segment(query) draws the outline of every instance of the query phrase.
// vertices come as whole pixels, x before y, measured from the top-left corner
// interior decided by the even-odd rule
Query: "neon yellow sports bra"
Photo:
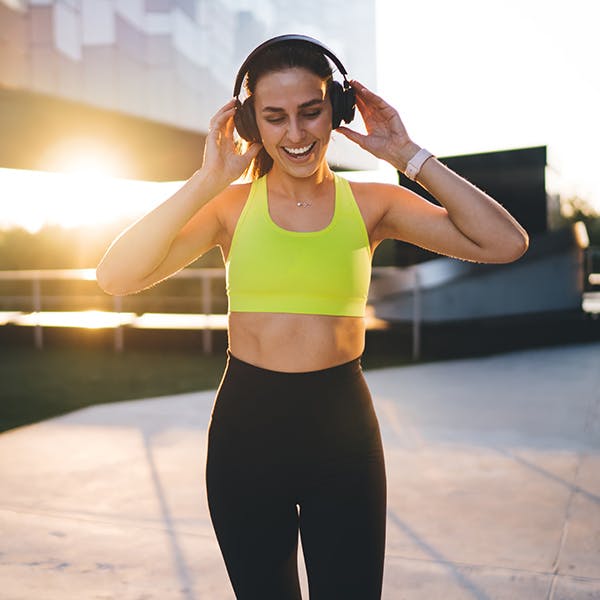
[[[226,283],[230,312],[268,312],[314,314],[364,317],[371,272],[371,255],[368,234],[348,181],[335,174],[335,209],[331,222],[320,231],[298,232],[283,229],[272,220],[268,209],[266,176],[254,181],[236,227],[226,265]]]

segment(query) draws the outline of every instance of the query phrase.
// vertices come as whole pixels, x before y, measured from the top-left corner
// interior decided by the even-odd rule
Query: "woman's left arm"
[[[436,198],[443,207],[435,206],[411,191],[398,186],[378,186],[379,201],[383,206],[383,212],[376,236],[380,239],[390,237],[405,240],[441,253],[472,261],[498,263],[515,261],[528,249],[528,234],[503,207],[488,195],[448,168],[432,156],[424,162],[415,180]],[[337,130],[375,156],[386,161],[402,172],[406,171],[408,163],[420,149],[409,137],[397,111],[381,98],[354,80],[352,85],[356,92],[357,104],[368,133],[363,135],[343,126]]]

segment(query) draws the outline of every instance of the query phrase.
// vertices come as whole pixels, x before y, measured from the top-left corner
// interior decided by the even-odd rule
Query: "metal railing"
[[[226,314],[213,314],[214,306],[222,306],[224,297],[218,298],[211,281],[225,279],[225,268],[186,268],[173,275],[172,279],[200,280],[201,286],[199,311],[193,306],[184,314],[158,314],[147,311],[124,312],[123,305],[133,299],[138,308],[143,302],[138,295],[125,297],[117,296],[110,297],[97,288],[102,303],[111,302],[112,311],[66,311],[48,312],[48,305],[59,300],[80,301],[94,298],[97,305],[99,296],[77,296],[70,294],[52,296],[43,289],[43,283],[53,281],[81,281],[95,282],[95,269],[23,270],[0,271],[0,282],[24,282],[30,285],[29,295],[9,296],[0,296],[5,302],[22,305],[20,309],[11,306],[8,312],[0,313],[0,324],[32,325],[35,348],[42,349],[44,344],[44,327],[51,326],[48,317],[55,318],[62,315],[64,320],[72,320],[67,326],[86,327],[81,318],[86,313],[95,312],[104,318],[93,328],[114,329],[114,348],[118,353],[124,350],[124,329],[129,328],[202,330],[202,348],[205,353],[213,352],[213,330],[226,328]],[[369,329],[387,327],[387,323],[375,317],[374,305],[388,297],[398,294],[406,294],[413,299],[410,317],[412,334],[412,358],[419,359],[421,352],[421,333],[423,318],[423,295],[431,288],[468,276],[474,265],[455,261],[448,265],[439,260],[409,267],[373,267],[366,324]],[[180,301],[189,301],[189,292],[184,296],[159,296],[159,300],[165,300],[170,311]],[[598,292],[587,293],[587,311],[597,313],[599,304]],[[589,285],[600,286],[600,273],[589,269],[586,273]],[[29,310],[23,310],[26,304]]]
[[[6,319],[5,323],[14,322],[28,324],[33,326],[34,343],[36,348],[42,349],[44,344],[43,335],[44,326],[42,317],[43,313],[44,295],[42,288],[42,281],[96,281],[95,269],[51,269],[49,270],[12,270],[0,271],[0,282],[31,282],[31,307],[33,319],[18,319],[23,312],[13,311],[12,316]],[[201,281],[201,312],[205,319],[192,321],[190,315],[190,322],[185,329],[202,329],[202,345],[204,353],[210,353],[212,349],[212,330],[218,328],[222,328],[222,319],[213,319],[209,317],[221,317],[225,315],[212,315],[214,305],[211,281],[215,279],[225,279],[225,272],[224,268],[189,268],[184,269],[173,275],[172,279],[195,279]],[[135,313],[124,313],[122,309],[123,303],[123,296],[112,296],[112,313],[118,317],[107,322],[99,328],[114,327],[114,347],[117,352],[121,352],[124,347],[124,327],[129,325],[136,326],[136,322],[142,323],[147,322],[138,318]]]

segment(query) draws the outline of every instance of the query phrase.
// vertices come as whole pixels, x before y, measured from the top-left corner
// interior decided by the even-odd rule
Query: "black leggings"
[[[256,367],[229,355],[226,369],[214,404],[209,432],[206,480],[210,515],[236,597],[240,600],[297,600],[301,598],[297,567],[298,529],[301,536],[311,600],[379,600],[381,596],[385,539],[386,480],[382,445],[378,423],[359,359],[328,369],[306,373],[284,373]]]

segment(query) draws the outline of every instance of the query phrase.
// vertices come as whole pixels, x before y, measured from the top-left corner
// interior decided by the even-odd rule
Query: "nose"
[[[298,142],[302,140],[304,133],[303,129],[300,122],[298,118],[292,117],[289,121],[287,136],[290,142]]]

